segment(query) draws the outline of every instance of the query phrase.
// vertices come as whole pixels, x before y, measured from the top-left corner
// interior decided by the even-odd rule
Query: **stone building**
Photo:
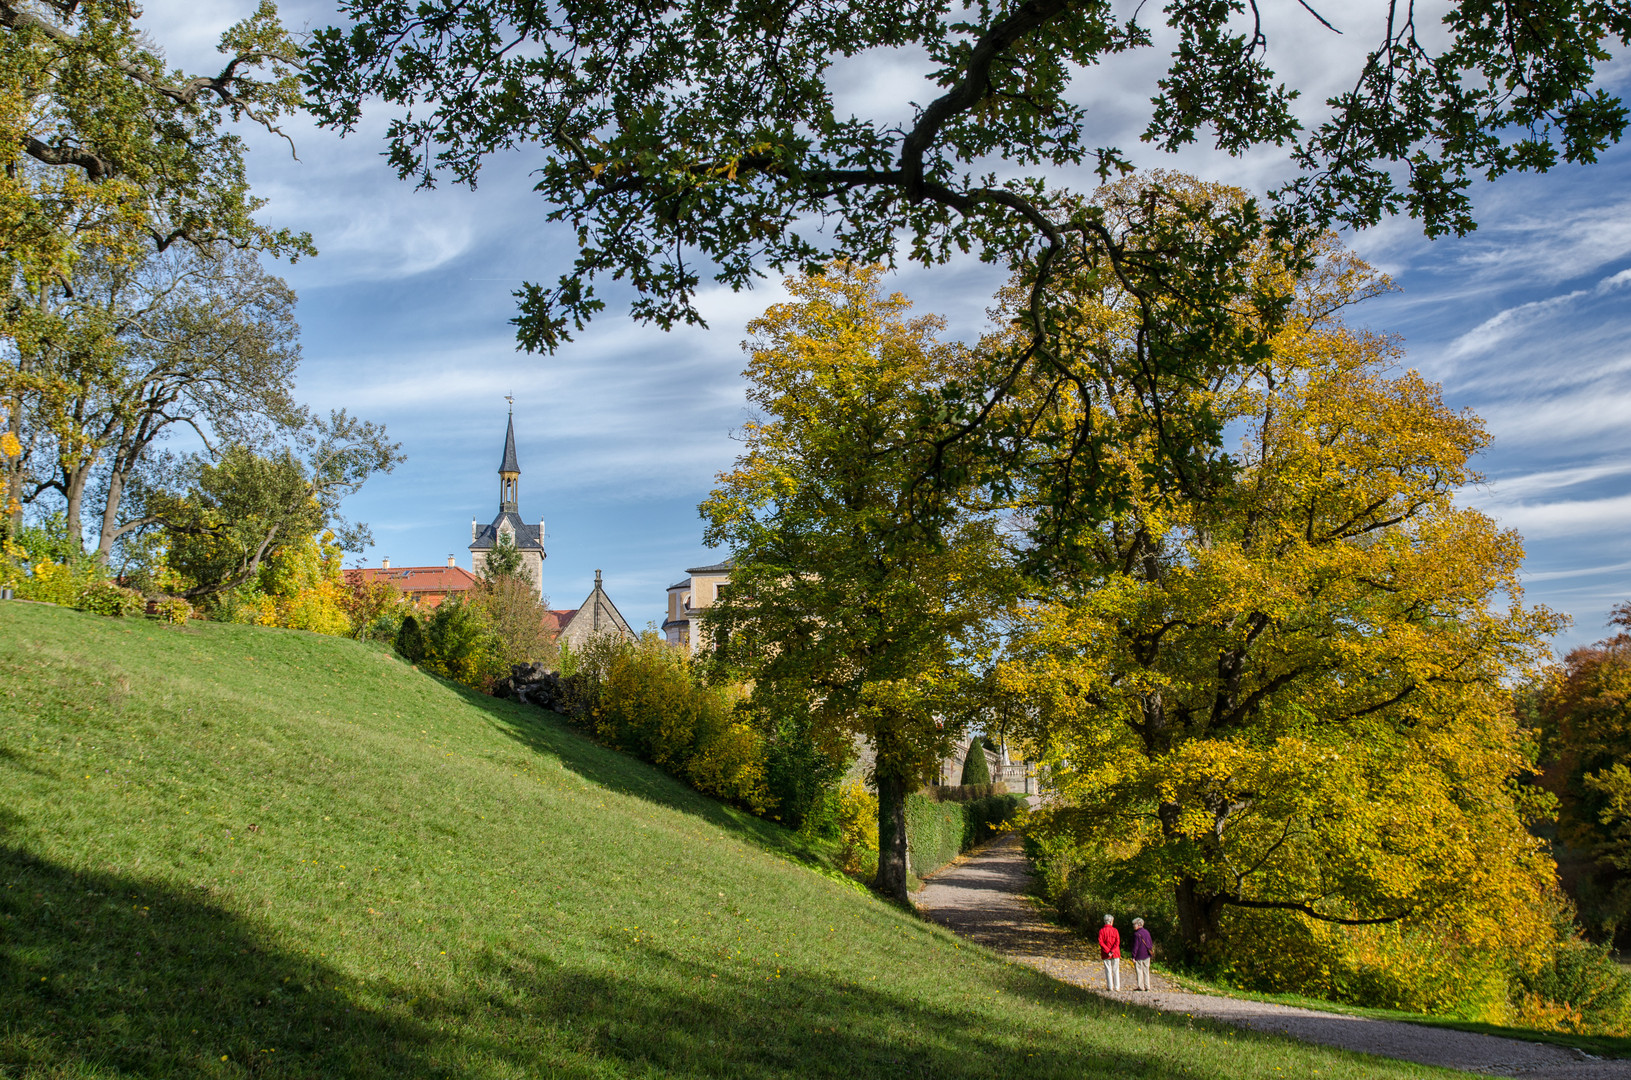
[[[556,637],[557,643],[575,650],[580,648],[594,637],[609,635],[631,640],[636,636],[604,590],[601,572],[598,568],[595,572],[595,584],[590,594],[578,609],[551,611],[559,626]]]
[[[688,577],[668,588],[668,612],[662,627],[667,643],[673,646],[683,646],[694,652],[699,647],[705,648],[707,644],[705,631],[697,621],[697,616],[718,599],[721,589],[729,584],[732,562],[728,559],[719,563],[686,570]]]
[[[499,513],[490,524],[480,527],[474,518],[471,524],[472,541],[469,546],[472,573],[479,577],[485,577],[486,561],[501,535],[508,535],[521,554],[523,568],[542,591],[543,563],[547,557],[544,545],[544,522],[541,517],[536,525],[523,521],[518,509],[518,487],[521,472],[516,454],[512,413],[508,423],[502,460],[498,470],[500,481]]]

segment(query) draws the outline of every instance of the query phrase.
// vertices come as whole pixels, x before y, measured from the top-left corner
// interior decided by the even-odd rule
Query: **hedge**
[[[991,838],[1027,802],[1023,795],[996,794],[966,802],[941,801],[930,793],[912,793],[906,800],[906,817],[909,854],[912,872],[921,877],[947,864],[961,853]]]

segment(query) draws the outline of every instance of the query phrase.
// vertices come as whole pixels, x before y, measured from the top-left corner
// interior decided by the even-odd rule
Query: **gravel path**
[[[1603,1080],[1631,1077],[1631,1060],[1599,1060],[1565,1048],[1408,1023],[1357,1017],[1184,991],[1155,974],[1152,992],[1107,992],[1096,946],[1074,933],[1045,921],[1023,897],[1031,876],[1017,836],[1007,836],[967,860],[936,873],[916,897],[922,912],[955,932],[1054,977],[1117,999],[1164,1010],[1212,1018],[1242,1027],[1289,1036],[1307,1042],[1466,1071],[1543,1080]],[[1123,988],[1132,985],[1132,966],[1126,962],[1122,974]]]

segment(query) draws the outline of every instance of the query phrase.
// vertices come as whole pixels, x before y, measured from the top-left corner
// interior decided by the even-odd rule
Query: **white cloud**
[[[1610,565],[1586,567],[1568,570],[1527,573],[1523,576],[1526,584],[1599,575],[1631,570],[1631,560]]]
[[[1489,507],[1485,510],[1504,527],[1515,528],[1526,538],[1537,538],[1567,536],[1577,538],[1590,534],[1622,533],[1631,527],[1631,493],[1599,499],[1534,503],[1513,503]]]
[[[1552,493],[1564,488],[1594,483],[1607,478],[1631,474],[1631,460],[1601,462],[1586,466],[1537,472],[1522,475],[1501,477],[1490,482],[1487,486],[1489,497],[1478,501],[1485,503],[1517,502],[1539,493]]]

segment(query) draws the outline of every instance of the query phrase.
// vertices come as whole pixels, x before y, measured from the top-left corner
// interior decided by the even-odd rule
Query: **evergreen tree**
[[[985,750],[985,736],[976,736],[969,745],[959,782],[964,785],[984,785],[992,782]]]

